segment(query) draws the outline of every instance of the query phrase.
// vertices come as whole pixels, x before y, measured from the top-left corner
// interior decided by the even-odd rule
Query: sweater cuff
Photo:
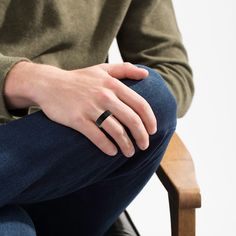
[[[17,118],[19,118],[16,116],[7,109],[5,101],[4,92],[4,87],[6,78],[8,73],[12,68],[14,65],[21,61],[30,61],[29,59],[22,57],[12,57],[4,56],[0,54],[0,123],[5,123],[8,121],[16,119]]]

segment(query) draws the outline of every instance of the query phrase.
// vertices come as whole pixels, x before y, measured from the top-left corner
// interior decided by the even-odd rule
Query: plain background
[[[183,40],[188,52],[190,63],[194,72],[194,78],[196,90],[192,105],[186,116],[178,121],[177,131],[193,156],[198,181],[201,188],[202,198],[202,208],[197,211],[197,235],[204,236],[212,235],[217,236],[232,236],[236,235],[236,200],[235,181],[236,177],[235,162],[236,156],[235,152],[236,146],[235,138],[236,130],[236,81],[235,73],[236,65],[235,59],[236,55],[236,4],[235,0],[200,0],[196,1],[190,0],[173,0],[178,24],[183,36]],[[131,204],[128,209],[142,236],[156,236],[154,235],[166,236],[170,236],[170,225],[168,204],[166,192],[155,175],[154,175],[147,185]],[[120,57],[114,42],[111,48],[111,62],[120,62]]]

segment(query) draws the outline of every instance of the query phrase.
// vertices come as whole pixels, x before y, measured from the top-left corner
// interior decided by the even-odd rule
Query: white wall
[[[202,199],[202,208],[197,211],[197,235],[206,236],[210,235],[219,236],[225,235],[227,236],[236,235],[236,190],[235,192],[236,185],[235,181],[236,177],[236,137],[236,78],[235,74],[236,66],[236,4],[235,0],[200,0],[196,1],[190,0],[173,0],[180,29],[182,33],[184,42],[189,54],[190,62],[194,72],[194,77],[196,92],[191,108],[185,117],[179,121],[177,130],[193,156],[197,173],[198,181],[201,187]],[[153,236],[157,235],[170,236],[170,227],[168,209],[167,195],[155,175],[153,177],[138,197],[131,204],[128,209],[138,228],[143,236]],[[111,59],[114,63],[120,60],[114,43],[111,49],[112,54]]]

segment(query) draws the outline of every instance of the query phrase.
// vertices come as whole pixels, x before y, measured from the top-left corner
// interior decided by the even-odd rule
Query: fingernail
[[[135,151],[133,150],[125,156],[130,157],[132,157],[135,153]]]
[[[154,135],[157,131],[157,128],[151,132],[150,131],[150,135]]]
[[[143,68],[138,68],[143,71],[147,74],[146,76],[150,75],[149,74],[148,70],[147,70]]]
[[[116,149],[112,149],[114,150],[110,150],[109,153],[110,156],[115,156],[118,152],[118,150]]]
[[[145,144],[141,144],[140,147],[141,150],[146,150],[149,146],[149,144],[143,145]]]

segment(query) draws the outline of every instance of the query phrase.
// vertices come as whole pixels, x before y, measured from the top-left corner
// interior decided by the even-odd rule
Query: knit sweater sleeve
[[[26,58],[20,57],[16,57],[4,56],[4,55],[0,53],[0,123],[12,120],[15,118],[13,114],[7,109],[4,97],[4,86],[6,77],[8,73],[15,64],[21,61],[30,61]]]
[[[182,42],[182,38],[177,24],[173,7],[171,0],[134,0],[131,4],[119,32],[117,36],[117,40],[123,60],[133,63],[143,64],[156,70],[162,76],[170,90],[176,98],[178,109],[178,117],[182,117],[188,109],[191,103],[194,92],[194,88],[192,76],[192,71],[189,65],[186,51]]]

